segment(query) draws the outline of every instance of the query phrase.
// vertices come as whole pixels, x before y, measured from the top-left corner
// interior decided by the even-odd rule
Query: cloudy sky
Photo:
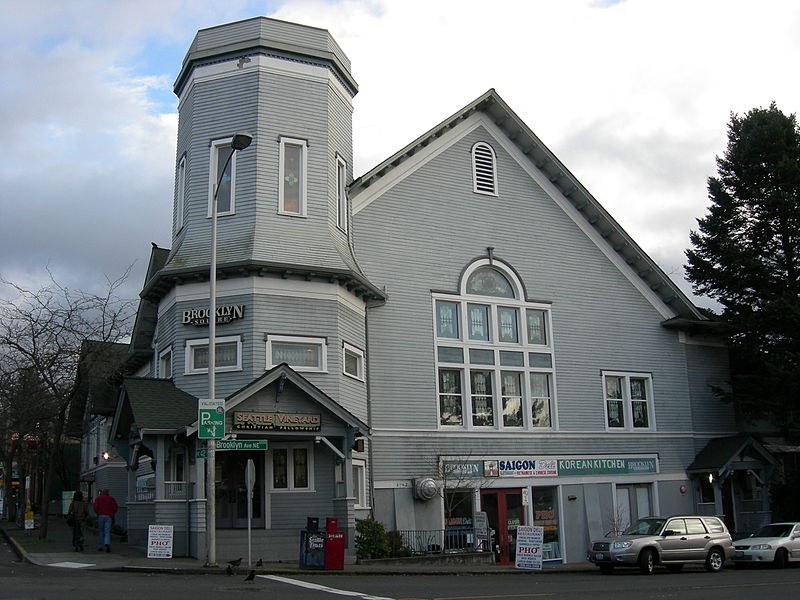
[[[728,116],[776,101],[785,114],[800,110],[800,3],[793,0],[496,0],[490,3],[473,0],[226,0],[220,3],[195,0],[0,0],[0,138],[5,152],[0,165],[0,277],[33,286],[45,279],[47,269],[68,286],[91,289],[107,277],[115,278],[133,263],[128,293],[135,295],[142,282],[151,241],[169,248],[177,118],[172,84],[197,29],[255,16],[269,16],[329,29],[351,59],[360,91],[354,102],[355,172],[358,176],[487,90],[493,87],[651,256],[688,292],[682,268],[689,232],[707,209],[706,178],[715,172],[714,157],[724,151]]]

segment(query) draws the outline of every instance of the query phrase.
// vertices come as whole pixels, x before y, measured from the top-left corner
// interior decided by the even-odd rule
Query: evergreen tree
[[[732,114],[728,129],[728,144],[723,157],[717,157],[718,176],[708,179],[710,205],[708,214],[698,221],[700,231],[691,231],[692,248],[687,251],[687,275],[697,293],[705,294],[721,303],[732,360],[732,391],[725,393],[747,417],[768,420],[783,434],[797,436],[800,432],[800,255],[800,131],[794,114],[785,116],[773,102],[768,109],[755,108],[742,117]]]

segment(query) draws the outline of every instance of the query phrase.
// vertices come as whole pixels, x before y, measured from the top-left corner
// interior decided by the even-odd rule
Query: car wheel
[[[603,574],[607,575],[612,574],[614,570],[614,566],[612,565],[599,565],[600,571]]]
[[[655,561],[655,555],[652,549],[644,549],[639,556],[638,565],[640,570],[643,574],[652,575],[654,571]]]
[[[706,559],[705,563],[705,567],[707,571],[712,572],[719,572],[722,568],[724,564],[724,556],[719,548],[712,548],[709,552]]]
[[[666,565],[667,570],[672,573],[676,573],[680,572],[683,568],[684,564],[670,564]]]
[[[779,548],[776,552],[775,557],[773,561],[773,566],[777,568],[785,568],[788,563],[788,557],[787,552],[785,548]]]

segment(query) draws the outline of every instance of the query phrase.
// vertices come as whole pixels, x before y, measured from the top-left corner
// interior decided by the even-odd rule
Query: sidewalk
[[[86,531],[86,551],[74,552],[71,543],[72,533],[62,517],[51,517],[48,524],[48,540],[38,540],[39,530],[23,530],[13,523],[0,522],[0,530],[20,558],[34,565],[95,570],[187,574],[226,574],[225,563],[221,562],[219,567],[205,567],[202,560],[191,558],[149,559],[140,551],[123,542],[112,543],[112,551],[108,553],[96,551],[96,535],[94,531]],[[596,567],[590,563],[579,563],[563,565],[546,565],[542,571],[518,570],[511,566],[481,565],[432,565],[421,562],[399,565],[345,565],[344,571],[332,571],[301,569],[297,563],[266,563],[261,567],[253,567],[257,574],[284,575],[345,575],[349,574],[376,575],[439,575],[468,574],[530,574],[596,571]],[[238,574],[245,574],[249,571],[246,562],[234,570]]]

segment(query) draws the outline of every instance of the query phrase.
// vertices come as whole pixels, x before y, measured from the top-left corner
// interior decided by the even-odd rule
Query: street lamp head
[[[252,136],[246,133],[237,133],[233,135],[230,145],[233,150],[242,150],[246,148],[251,144],[252,140]]]

